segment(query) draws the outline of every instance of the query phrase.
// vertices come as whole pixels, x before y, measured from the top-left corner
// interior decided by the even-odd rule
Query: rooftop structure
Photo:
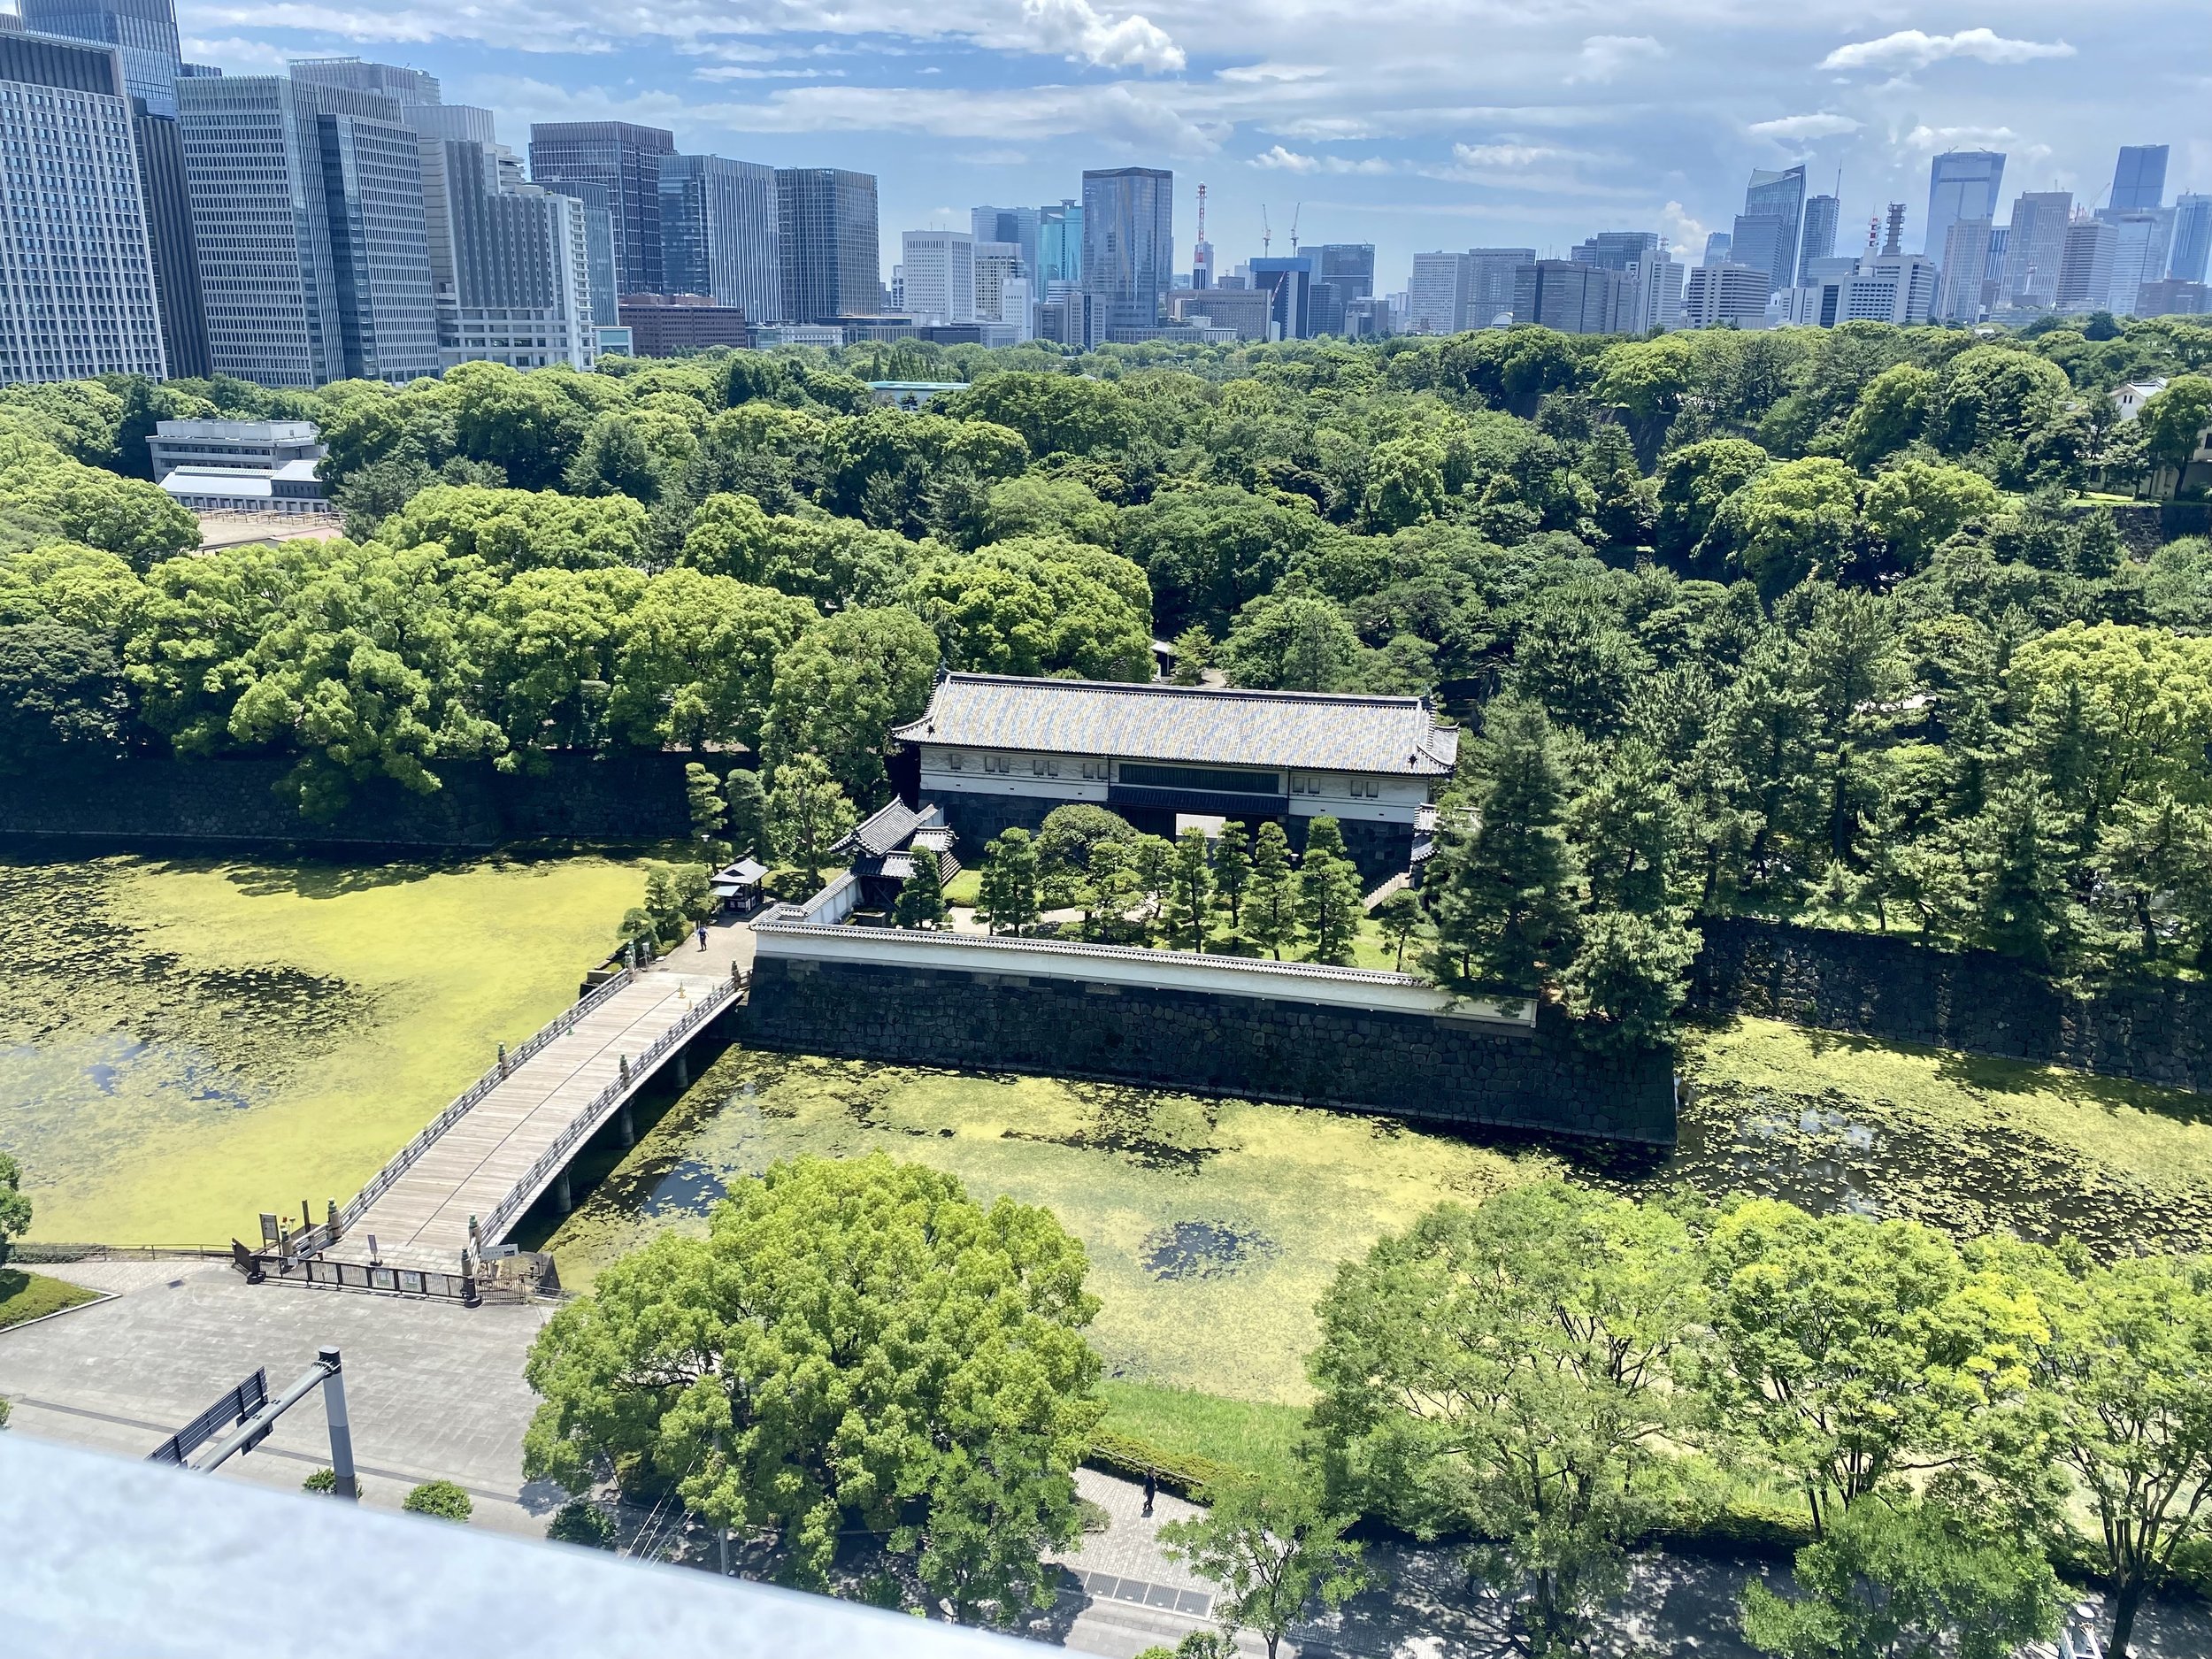
[[[1315,817],[1337,818],[1363,875],[1378,879],[1408,868],[1421,853],[1432,792],[1453,771],[1459,737],[1419,698],[1198,687],[953,673],[941,678],[923,716],[892,733],[918,750],[918,801],[939,806],[964,844],[977,847],[1008,826],[1038,827],[1053,807],[1080,801],[1107,807],[1148,833],[1175,834],[1179,818],[1277,820],[1297,848]]]
[[[289,462],[317,459],[326,453],[313,422],[201,419],[157,421],[155,434],[147,439],[154,477],[158,480],[177,467],[241,469],[267,473]]]

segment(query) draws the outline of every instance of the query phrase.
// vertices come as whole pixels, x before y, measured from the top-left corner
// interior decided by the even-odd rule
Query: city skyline
[[[258,27],[244,9],[186,4],[180,12],[184,56],[238,73],[277,70],[287,58],[348,53],[421,66],[446,81],[446,99],[497,110],[503,140],[518,150],[531,121],[618,119],[674,129],[679,149],[782,166],[837,166],[879,176],[887,279],[900,228],[963,227],[975,202],[1050,202],[1075,194],[1083,169],[1141,164],[1175,171],[1179,227],[1194,223],[1195,184],[1209,183],[1210,238],[1225,260],[1259,250],[1263,204],[1280,240],[1294,211],[1308,241],[1374,242],[1382,288],[1398,288],[1417,251],[1523,243],[1560,256],[1598,227],[1648,227],[1685,250],[1732,224],[1747,170],[1806,164],[1809,194],[1843,174],[1843,242],[1890,200],[1925,201],[1927,160],[1943,148],[2006,150],[2011,189],[2064,188],[2084,201],[2108,181],[2121,143],[2172,143],[2169,192],[2212,188],[2212,142],[2193,113],[2201,91],[2161,48],[2160,6],[2108,19],[2042,4],[1945,18],[1901,31],[1817,8],[1779,21],[1736,5],[1632,10],[1584,20],[1494,16],[1455,4],[1347,19],[1294,5],[1256,18],[1179,3],[1114,10],[1076,0],[1030,7],[971,3],[917,18],[865,8],[831,14],[795,4],[710,19],[689,12],[623,20],[645,34],[611,38],[584,9],[474,7],[464,19],[396,5],[309,14],[320,27]]]

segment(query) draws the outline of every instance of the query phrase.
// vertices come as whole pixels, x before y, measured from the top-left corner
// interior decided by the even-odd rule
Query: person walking
[[[696,926],[697,947],[703,953],[707,948],[708,929],[704,921],[700,921]]]
[[[1142,1516],[1147,1518],[1153,1517],[1157,1485],[1156,1472],[1148,1466],[1145,1473],[1142,1501]]]

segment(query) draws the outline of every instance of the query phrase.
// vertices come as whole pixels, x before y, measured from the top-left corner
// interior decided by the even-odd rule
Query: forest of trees
[[[1121,679],[1147,675],[1156,634],[1236,685],[1429,694],[1479,732],[1448,803],[1459,807],[1430,887],[1440,973],[1515,989],[1553,985],[1601,1010],[1665,981],[1697,915],[1744,912],[1891,930],[2003,950],[2061,972],[2212,963],[2212,547],[2201,537],[2131,545],[2097,492],[2167,493],[2212,408],[2212,327],[2086,318],[2016,335],[1878,326],[1606,340],[1520,328],[1448,338],[1170,350],[879,347],[616,362],[591,375],[475,364],[402,388],[352,381],[299,394],[217,380],[10,388],[0,402],[0,766],[65,749],[290,755],[302,810],[330,815],[371,779],[430,791],[443,759],[522,767],[557,748],[757,749],[770,771],[813,755],[861,810],[884,797],[887,727],[918,712],[936,667]],[[206,414],[309,417],[322,426],[347,538],[198,552],[193,522],[140,477],[153,420]],[[864,379],[924,374],[972,382],[916,415],[872,407]],[[2138,421],[2116,423],[2108,388],[2155,374],[2170,381]]]

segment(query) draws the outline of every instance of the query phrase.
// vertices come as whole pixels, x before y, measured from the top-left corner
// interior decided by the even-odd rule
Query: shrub
[[[611,1513],[587,1499],[575,1499],[562,1506],[555,1514],[546,1534],[550,1540],[604,1549],[613,1548],[618,1526]]]
[[[328,1494],[334,1494],[336,1488],[336,1479],[334,1469],[326,1466],[311,1471],[302,1482],[302,1491],[309,1493]]]
[[[409,1493],[403,1504],[405,1511],[465,1524],[472,1515],[472,1502],[466,1492],[456,1483],[442,1479],[418,1485]]]

